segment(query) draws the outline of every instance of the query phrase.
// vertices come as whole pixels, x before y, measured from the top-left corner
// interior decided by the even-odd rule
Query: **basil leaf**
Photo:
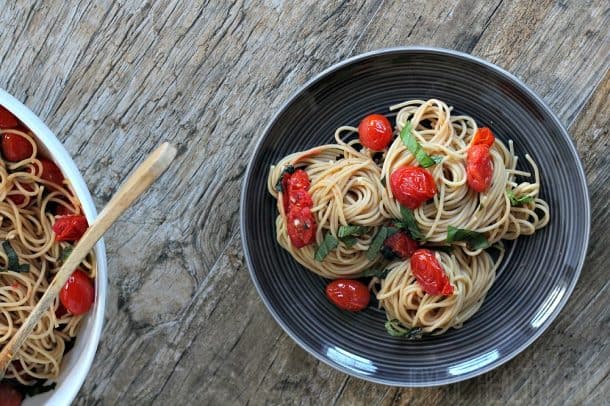
[[[12,247],[9,241],[4,240],[2,246],[7,256],[8,260],[8,264],[7,269],[10,271],[19,272],[17,273],[24,272],[29,272],[29,264],[20,264],[18,256],[14,249]]]
[[[423,335],[423,330],[420,328],[409,328],[405,327],[401,324],[399,320],[395,319],[391,320],[388,320],[385,324],[386,331],[392,336],[397,337],[404,337],[409,340],[421,339]]]
[[[329,253],[329,252],[337,247],[339,242],[332,234],[328,232],[325,237],[322,243],[318,248],[315,253],[315,260],[319,262],[323,261],[323,260]]]
[[[462,241],[466,242],[471,249],[475,250],[488,248],[490,244],[483,234],[471,230],[465,229],[461,229],[451,226],[447,227],[447,243],[451,243],[457,241]]]
[[[441,156],[432,156],[431,159],[437,164],[441,163],[443,159],[443,157]]]
[[[373,261],[376,257],[379,252],[380,251],[384,241],[390,236],[397,232],[397,228],[393,227],[384,227],[386,226],[380,228],[380,229],[374,238],[366,254],[369,261]]]
[[[40,381],[34,385],[28,386],[30,385],[20,385],[19,390],[27,396],[32,397],[52,390],[56,387],[56,383],[51,383],[48,385],[44,385],[44,381]]]
[[[401,227],[405,229],[414,240],[422,242],[426,240],[425,236],[420,230],[418,226],[414,216],[413,211],[400,205],[400,210],[403,221],[399,223]]]
[[[344,244],[345,246],[349,248],[356,244],[358,241],[356,237],[349,236],[341,239],[340,239]]]
[[[381,179],[380,182],[382,185],[382,186],[386,187],[387,186],[387,182],[385,177]]]
[[[512,206],[521,206],[524,204],[534,201],[534,197],[526,195],[523,195],[518,197],[515,195],[513,190],[507,189],[506,192]]]
[[[365,271],[357,277],[363,278],[368,277],[377,277],[381,279],[385,279],[390,271],[389,269],[381,270],[371,268]]]
[[[354,225],[349,225],[347,226],[341,226],[339,227],[337,235],[339,239],[341,239],[352,236],[360,236],[368,232],[369,228],[370,227]]]
[[[71,254],[73,250],[73,247],[67,247],[62,251],[60,259],[63,264]]]
[[[275,190],[278,192],[283,192],[282,181],[284,177],[285,174],[292,174],[296,171],[293,165],[287,165],[281,173],[279,178],[275,185]]]
[[[425,152],[420,144],[412,133],[412,125],[410,121],[405,123],[405,125],[400,133],[400,137],[406,147],[414,156],[420,165],[425,168],[435,165],[437,162],[432,158]]]

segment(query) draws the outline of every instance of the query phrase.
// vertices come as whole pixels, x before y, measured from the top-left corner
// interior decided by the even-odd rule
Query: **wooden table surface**
[[[423,404],[549,404],[568,403],[607,404],[610,393],[609,298],[608,203],[610,199],[608,160],[610,6],[606,0],[471,1],[461,0],[360,1],[295,2],[280,0],[222,1],[18,1],[0,0],[0,85],[26,104],[59,136],[81,170],[100,209],[142,157],[164,139],[180,147],[178,161],[152,190],[107,234],[110,285],[103,336],[91,370],[75,404]],[[397,45],[426,45],[451,48],[477,55],[516,74],[548,103],[574,138],[587,173],[592,205],[592,232],[588,256],[579,282],[568,304],[546,333],[519,356],[488,374],[460,383],[431,389],[402,389],[367,383],[334,370],[301,350],[276,324],[257,295],[243,261],[238,220],[240,186],[248,157],[274,111],[305,81],[333,63],[365,51]]]

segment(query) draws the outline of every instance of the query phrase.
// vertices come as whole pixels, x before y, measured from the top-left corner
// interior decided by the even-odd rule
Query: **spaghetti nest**
[[[383,152],[374,152],[360,145],[357,140],[344,141],[346,133],[355,134],[359,129],[343,126],[335,131],[335,143],[288,155],[271,169],[268,179],[268,190],[278,201],[276,228],[278,243],[307,269],[329,279],[362,277],[364,272],[373,268],[386,270],[382,279],[375,277],[370,284],[389,320],[396,319],[406,327],[417,327],[428,333],[441,333],[452,327],[458,327],[478,310],[493,282],[504,251],[501,239],[513,240],[522,235],[531,235],[549,222],[549,206],[540,196],[540,177],[537,165],[529,155],[524,155],[533,173],[516,169],[518,160],[511,140],[507,145],[495,138],[490,139],[489,158],[493,169],[490,186],[484,192],[475,192],[468,184],[467,156],[478,128],[476,122],[467,115],[452,115],[452,108],[438,100],[410,100],[389,108],[396,113],[396,124],[393,130],[393,140]],[[400,261],[388,262],[379,252],[379,241],[384,242],[391,232],[387,228],[405,227],[405,210],[409,215],[408,233],[427,249],[434,250],[440,245],[451,245],[451,253],[435,251],[433,256],[447,276],[453,292],[448,296],[427,294],[411,268],[411,261],[405,257]],[[284,169],[291,165],[305,170],[311,182],[309,193],[313,201],[312,211],[317,225],[315,243],[297,249],[290,241],[282,193],[275,186],[282,178]],[[425,167],[433,179],[436,190],[432,198],[410,211],[402,207],[392,192],[391,175],[400,168],[423,166],[421,154],[429,161]],[[358,236],[355,244],[348,246],[340,237],[340,227],[353,225],[366,226],[366,232]],[[484,244],[474,245],[466,239],[449,238],[450,229],[459,230],[483,240]],[[494,245],[500,254],[493,258],[485,249]],[[410,139],[405,141],[402,131],[407,126]],[[329,234],[337,244],[326,245]],[[320,247],[324,248],[323,255],[317,255]]]
[[[64,256],[71,250],[71,243],[57,242],[51,228],[56,218],[51,209],[60,206],[75,214],[80,214],[80,204],[67,184],[59,186],[41,178],[42,164],[37,157],[37,144],[29,133],[18,130],[0,130],[0,134],[18,134],[32,144],[33,150],[32,156],[22,161],[13,163],[0,159],[0,240],[4,241],[0,256],[0,345],[6,344],[24,322],[48,287],[53,277],[60,267]],[[55,300],[53,307],[47,310],[23,345],[14,356],[6,371],[5,378],[14,379],[25,385],[33,384],[39,380],[54,379],[58,377],[63,356],[77,332],[82,316],[75,316],[60,309],[59,299]],[[92,252],[80,266],[91,278],[95,277],[95,260]],[[10,260],[9,255],[15,253],[19,264],[25,265],[30,269],[18,271],[9,268]]]

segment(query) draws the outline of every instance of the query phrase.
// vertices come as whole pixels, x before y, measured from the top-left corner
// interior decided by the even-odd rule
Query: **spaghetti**
[[[427,333],[441,333],[452,327],[458,328],[477,311],[493,282],[504,251],[501,240],[513,240],[522,235],[531,235],[549,222],[549,206],[540,196],[540,175],[534,159],[524,155],[534,174],[516,169],[518,160],[511,140],[507,145],[494,137],[489,129],[479,127],[470,116],[452,114],[452,108],[440,100],[409,100],[389,108],[396,112],[396,126],[392,127],[387,118],[380,115],[366,116],[358,128],[343,126],[335,131],[335,143],[288,155],[271,169],[268,179],[268,190],[277,200],[276,232],[279,244],[307,269],[329,279],[373,277],[369,284],[390,320],[396,320],[408,328],[420,328]],[[361,292],[354,280],[339,283],[347,289],[338,295],[339,288],[334,284],[329,299],[343,308],[353,310],[353,306],[341,306],[340,301],[350,292]],[[291,175],[286,169],[305,172],[307,180],[291,186]],[[492,246],[497,248],[496,260],[485,250]],[[297,239],[308,231],[313,237]],[[302,218],[312,218],[303,227]],[[417,249],[418,255],[416,262],[412,256]],[[382,274],[371,269],[386,269]],[[438,252],[439,247],[452,252]],[[525,176],[530,181],[518,181]]]

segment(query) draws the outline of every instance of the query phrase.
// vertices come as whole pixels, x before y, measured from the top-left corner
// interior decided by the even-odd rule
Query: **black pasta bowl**
[[[313,356],[346,373],[377,383],[411,387],[442,385],[474,377],[505,363],[522,351],[546,330],[566,303],[576,283],[585,258],[590,228],[590,207],[584,172],[575,148],[566,130],[542,100],[514,76],[494,65],[469,55],[449,50],[426,48],[392,48],[366,53],[336,64],[309,81],[281,107],[265,130],[252,156],[244,181],[241,199],[241,234],[247,265],[259,294],[275,319],[294,340]],[[275,201],[266,188],[269,167],[288,154],[331,142],[336,128],[343,125],[357,126],[361,118],[372,113],[387,114],[389,106],[408,99],[439,99],[454,107],[454,113],[470,115],[481,126],[491,127],[498,138],[505,142],[512,138],[518,157],[529,153],[539,165],[542,186],[540,194],[549,204],[551,218],[548,226],[531,236],[522,237],[507,246],[507,255],[500,266],[497,278],[479,311],[459,329],[413,341],[388,335],[384,327],[385,313],[372,306],[359,313],[342,312],[325,298],[324,289],[328,281],[303,268],[276,243],[275,220],[277,213]],[[517,169],[529,170],[521,159]]]

